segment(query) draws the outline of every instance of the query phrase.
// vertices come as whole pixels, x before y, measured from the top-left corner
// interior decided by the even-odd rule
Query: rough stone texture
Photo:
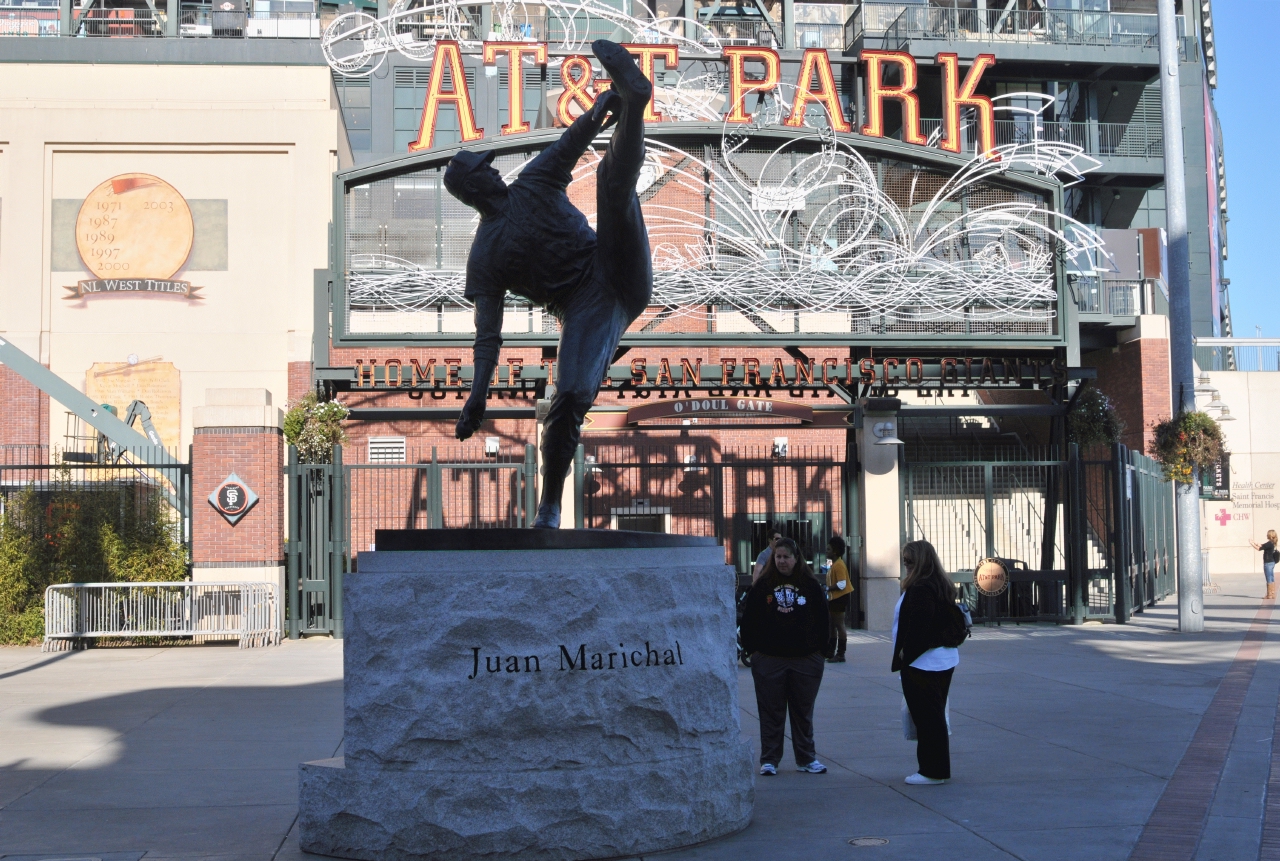
[[[359,571],[345,578],[345,757],[301,766],[300,840],[307,851],[363,859],[475,858],[586,859],[652,852],[705,841],[746,827],[752,811],[754,769],[749,745],[740,739],[735,662],[733,587],[718,546],[650,549],[361,553]]]

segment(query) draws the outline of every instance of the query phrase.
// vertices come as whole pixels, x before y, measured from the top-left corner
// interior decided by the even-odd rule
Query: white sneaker
[[[825,773],[827,770],[826,766],[816,759],[807,765],[800,765],[797,767],[797,771],[817,774]]]
[[[905,778],[905,783],[909,785],[938,785],[947,783],[949,779],[937,779],[926,777],[918,773],[915,773]]]
[[[776,776],[777,772],[775,765],[769,763],[765,763],[760,766],[759,774],[762,776]]]

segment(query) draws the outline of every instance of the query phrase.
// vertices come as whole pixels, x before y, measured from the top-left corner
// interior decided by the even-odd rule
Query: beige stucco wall
[[[0,332],[84,391],[86,373],[95,362],[124,362],[128,356],[173,363],[181,374],[181,438],[164,444],[187,446],[192,438],[192,408],[201,405],[206,388],[268,388],[277,404],[287,401],[287,363],[311,359],[313,270],[327,266],[328,223],[331,219],[331,177],[342,145],[329,72],[324,66],[265,66],[0,64]],[[226,271],[180,271],[172,277],[203,288],[198,301],[179,296],[128,294],[93,296],[68,302],[65,288],[91,276],[90,272],[51,271],[53,200],[81,200],[97,185],[121,173],[150,173],[172,184],[187,200],[226,200]],[[64,408],[51,404],[50,444],[63,444]]]
[[[1267,529],[1280,530],[1280,372],[1210,372],[1210,380],[1236,420],[1220,423],[1230,452],[1232,501],[1202,501],[1202,546],[1209,550],[1210,573],[1257,573],[1261,584],[1261,555],[1249,545],[1249,540],[1264,542]],[[1201,395],[1198,399],[1202,409],[1209,397]]]

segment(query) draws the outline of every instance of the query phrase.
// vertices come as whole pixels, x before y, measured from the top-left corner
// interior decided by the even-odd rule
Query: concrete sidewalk
[[[1261,577],[1218,577],[1222,592],[1206,596],[1208,632],[1179,635],[1172,601],[1124,625],[1038,626],[979,629],[962,650],[951,698],[953,782],[943,787],[907,787],[901,780],[915,769],[914,744],[902,740],[898,678],[888,672],[890,645],[885,637],[854,633],[846,665],[828,665],[815,719],[819,755],[831,768],[824,776],[782,770],[777,778],[758,779],[756,813],[748,830],[720,841],[662,857],[672,859],[774,859],[784,850],[817,861],[828,858],[1089,859],[1127,859],[1260,607]],[[208,859],[259,861],[302,858],[295,831],[297,762],[334,756],[341,746],[341,643],[313,639],[255,651],[216,646],[163,649],[103,649],[48,655],[33,649],[0,649],[0,859],[93,858],[109,861]],[[1280,686],[1280,642],[1268,633],[1250,683],[1197,859],[1223,861],[1257,858]],[[756,741],[754,698],[749,671],[740,670],[744,734]],[[885,844],[863,847],[848,842],[859,837],[882,838]]]

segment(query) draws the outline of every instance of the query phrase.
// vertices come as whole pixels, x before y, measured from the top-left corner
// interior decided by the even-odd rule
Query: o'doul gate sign
[[[762,398],[692,398],[687,400],[675,400],[665,403],[646,404],[631,408],[626,413],[626,424],[632,424],[648,419],[675,417],[715,416],[720,417],[728,416],[775,417],[794,418],[806,422],[812,422],[814,418],[813,408],[801,404]]]

